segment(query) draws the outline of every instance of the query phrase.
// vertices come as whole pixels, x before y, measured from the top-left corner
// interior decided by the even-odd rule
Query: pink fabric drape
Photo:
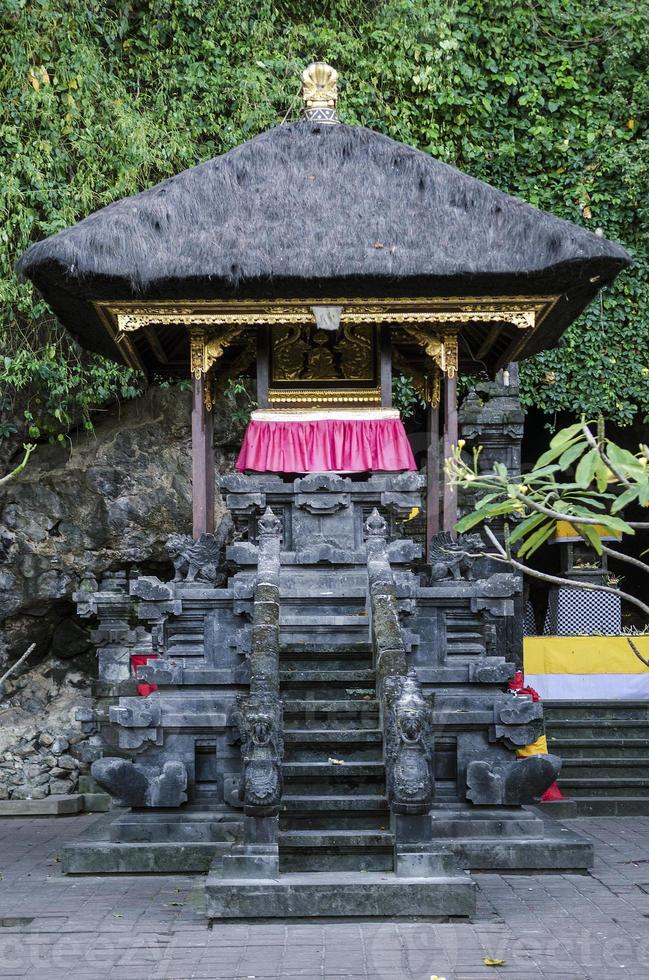
[[[247,428],[236,466],[237,471],[302,473],[330,471],[347,472],[416,470],[416,465],[401,419],[328,419],[313,421],[251,421]]]

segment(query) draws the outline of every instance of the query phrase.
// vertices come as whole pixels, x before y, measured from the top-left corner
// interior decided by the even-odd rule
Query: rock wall
[[[49,656],[45,661],[20,676],[5,682],[0,693],[0,799],[41,799],[50,794],[68,794],[78,790],[79,774],[87,768],[83,746],[85,737],[75,719],[76,707],[91,706],[90,680],[86,665],[80,665],[80,669],[70,669],[70,664]]]
[[[0,499],[0,666],[13,661],[32,641],[38,645],[31,662],[39,661],[52,650],[59,658],[73,657],[89,649],[86,631],[73,616],[71,598],[84,572],[99,575],[106,571],[137,567],[164,572],[168,562],[164,546],[170,533],[191,531],[190,393],[175,388],[152,388],[145,396],[124,404],[119,411],[113,410],[92,432],[73,436],[63,447],[41,446],[20,478],[8,484]],[[230,470],[239,439],[222,405],[217,405],[215,446],[217,474]],[[217,491],[217,509],[224,509]]]
[[[40,798],[51,792],[71,792],[84,765],[80,729],[74,720],[73,707],[89,703],[92,678],[96,676],[96,662],[89,636],[93,623],[76,617],[72,597],[84,575],[139,568],[165,576],[174,574],[164,547],[170,533],[191,531],[191,394],[176,387],[150,389],[146,395],[107,413],[92,432],[73,435],[63,446],[39,446],[21,477],[8,484],[0,495],[0,676],[34,642],[36,648],[24,665],[0,687],[0,798],[28,796]],[[219,402],[215,410],[215,449],[217,477],[230,470],[243,433],[232,421],[228,403]],[[217,490],[217,518],[225,510]]]

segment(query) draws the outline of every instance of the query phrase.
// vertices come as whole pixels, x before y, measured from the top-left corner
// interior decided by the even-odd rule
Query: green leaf
[[[579,422],[559,431],[555,435],[550,442],[550,448],[553,449],[561,447],[566,448],[567,444],[578,434],[581,434],[583,440],[582,423]]]
[[[578,529],[583,538],[589,542],[599,556],[603,553],[602,542],[599,536],[592,526],[584,525],[578,525]]]
[[[510,543],[512,544],[519,540],[547,519],[545,515],[541,514],[535,513],[518,524],[511,532],[509,538]]]
[[[550,448],[542,454],[536,462],[531,473],[535,473],[546,466],[546,465],[562,455],[568,447],[562,443],[557,446]],[[582,440],[574,440],[568,444],[570,446],[575,445]]]
[[[548,540],[554,531],[555,523],[553,519],[548,519],[547,523],[538,528],[522,545],[518,553],[522,557],[531,555],[543,544]]]
[[[596,448],[592,448],[580,461],[576,469],[575,478],[576,484],[584,489],[589,487],[593,480],[598,463],[600,460],[599,452]]]
[[[483,522],[486,518],[485,514],[478,512],[474,512],[468,515],[467,515],[457,522],[454,529],[459,533],[462,533],[474,527]]]
[[[636,486],[625,490],[614,502],[611,507],[611,514],[615,514],[634,501],[639,498],[642,488]],[[649,490],[649,485],[647,489]]]
[[[595,469],[595,474],[598,490],[603,493],[607,488],[608,484],[609,472],[608,468],[601,458],[598,458]]]
[[[588,445],[585,441],[580,441],[575,443],[563,452],[559,460],[559,468],[563,470],[567,469],[570,465],[584,453]]]

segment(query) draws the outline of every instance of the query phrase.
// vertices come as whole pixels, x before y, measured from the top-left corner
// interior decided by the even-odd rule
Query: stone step
[[[378,831],[388,831],[390,817],[385,796],[377,794],[355,795],[339,795],[328,796],[302,795],[283,796],[280,815],[280,830],[285,831],[316,830],[322,833],[340,830],[354,831],[360,829]]]
[[[557,738],[550,735],[548,739],[548,744],[551,751],[559,755],[566,763],[571,760],[577,761],[583,758],[620,758],[625,760],[636,759],[645,760],[649,758],[649,738],[618,738],[614,737],[600,738]]]
[[[226,879],[210,874],[205,885],[207,915],[213,919],[235,918],[274,918],[278,919],[312,917],[379,917],[384,918],[423,916],[471,916],[475,908],[475,883],[467,876],[408,879],[384,872],[337,871],[306,874],[300,873],[282,873],[279,879],[262,880]]]
[[[301,847],[308,848],[345,848],[360,849],[380,847],[385,848],[391,848],[394,843],[394,835],[388,831],[364,830],[351,830],[344,829],[336,831],[308,830],[294,831],[280,831],[279,842],[280,849]]]
[[[332,730],[367,729],[376,730],[378,721],[378,703],[376,699],[360,697],[356,699],[339,700],[335,698],[327,699],[285,699],[283,703],[284,726],[285,731],[302,730],[312,725],[319,730],[332,729]]]
[[[562,719],[546,725],[546,732],[550,738],[565,738],[575,736],[586,738],[599,739],[612,736],[617,730],[622,738],[642,738],[649,739],[649,720],[638,718],[615,720],[574,718],[572,719]]]
[[[351,670],[357,670],[361,671],[372,670],[372,656],[361,656],[354,654],[347,655],[343,652],[336,653],[334,651],[326,658],[319,655],[298,656],[297,654],[286,655],[280,658],[280,670],[312,670],[316,669],[325,671],[336,670],[346,671]]]
[[[284,745],[305,743],[318,744],[334,744],[341,743],[347,745],[355,743],[374,744],[382,745],[383,737],[381,730],[377,729],[348,729],[342,730],[320,729],[291,729],[284,733]]]
[[[632,777],[582,777],[570,776],[566,778],[559,776],[559,784],[565,795],[572,797],[586,796],[595,798],[614,797],[626,797],[645,798],[649,799],[649,778]]]
[[[570,759],[563,758],[560,778],[562,781],[582,773],[588,777],[607,778],[614,780],[627,777],[634,778],[649,773],[649,753],[644,758],[612,757],[602,757]]]
[[[354,762],[339,764],[328,762],[298,762],[284,763],[282,768],[285,779],[303,779],[310,777],[317,779],[346,779],[352,777],[369,777],[384,779],[385,767],[383,761],[370,761],[368,762]]]
[[[312,685],[323,684],[321,685],[364,686],[374,692],[375,688],[375,671],[371,669],[338,669],[334,667],[316,670],[306,669],[280,669],[280,683],[284,685],[308,684]]]
[[[285,761],[326,761],[330,757],[344,756],[345,761],[380,760],[382,756],[383,737],[381,732],[375,729],[331,729],[289,729],[284,732]]]
[[[285,628],[315,630],[320,631],[329,629],[334,630],[344,628],[361,626],[366,629],[368,624],[368,612],[364,609],[358,613],[349,615],[322,615],[318,616],[310,615],[294,615],[283,613],[280,609],[280,629]]]
[[[385,795],[375,794],[353,795],[298,795],[286,794],[282,797],[281,810],[287,812],[317,812],[330,811],[334,812],[350,810],[375,811],[382,811],[387,810],[387,799]]]
[[[303,657],[324,658],[333,658],[341,656],[348,657],[372,657],[372,646],[367,639],[349,643],[343,647],[322,641],[293,641],[280,634],[280,659],[292,655]]]
[[[543,821],[539,819],[532,820],[523,818],[519,819],[494,817],[487,819],[478,814],[472,819],[464,819],[459,817],[437,818],[432,821],[432,831],[434,839],[474,839],[481,838],[498,840],[507,839],[538,839],[543,837],[544,829]]]
[[[544,701],[544,712],[547,726],[553,727],[563,720],[584,720],[589,723],[622,720],[629,720],[636,719],[649,721],[649,704],[646,700],[612,701],[593,700],[587,701],[576,701],[562,702]]]
[[[344,699],[328,700],[320,699],[296,700],[288,698],[284,700],[284,714],[292,714],[303,715],[308,712],[309,717],[321,713],[329,716],[333,713],[342,714],[357,714],[364,710],[378,712],[378,702],[376,698],[367,698],[363,703],[352,699]]]
[[[636,815],[649,816],[649,797],[619,796],[583,796],[579,795],[568,802],[572,810],[564,815],[560,810],[557,814],[558,819],[562,819],[566,816],[603,816]],[[554,807],[547,812],[550,817],[555,817]],[[545,804],[540,804],[539,808],[544,816]],[[560,808],[562,803],[556,804]]]

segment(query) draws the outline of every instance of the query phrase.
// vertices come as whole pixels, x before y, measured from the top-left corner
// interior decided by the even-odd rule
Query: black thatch
[[[203,298],[284,294],[339,295],[377,292],[407,295],[566,292],[565,301],[534,346],[548,346],[600,288],[631,261],[625,249],[571,223],[538,210],[419,151],[364,128],[344,125],[322,126],[304,121],[277,127],[219,157],[188,170],[144,192],[109,205],[70,228],[28,248],[17,265],[19,273],[32,279],[65,323],[84,345],[115,356],[87,301],[92,298],[169,297]]]

